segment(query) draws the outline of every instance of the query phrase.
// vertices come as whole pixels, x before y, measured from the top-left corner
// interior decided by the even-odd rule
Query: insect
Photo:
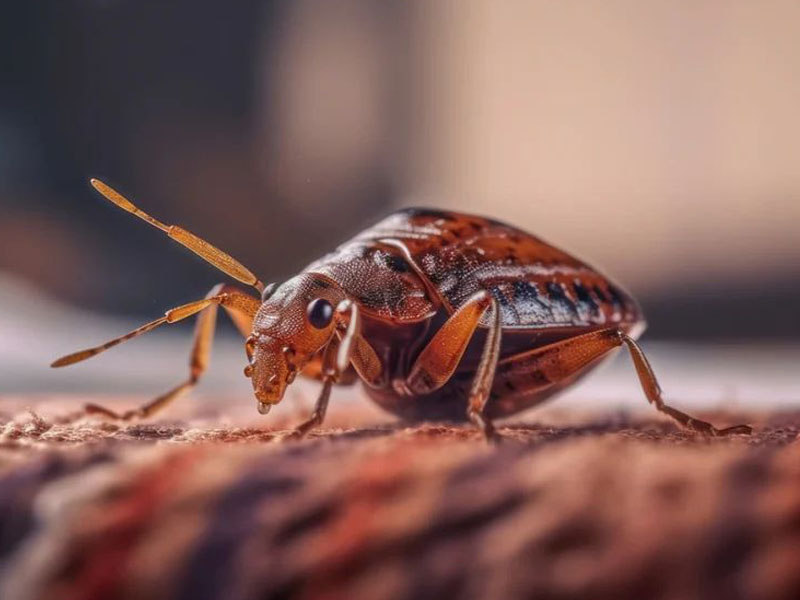
[[[624,346],[629,351],[645,395],[655,408],[689,429],[712,436],[751,432],[747,424],[719,429],[666,404],[654,374],[636,339],[645,327],[641,311],[635,300],[612,280],[563,251],[512,226],[490,219],[452,212],[414,208],[398,210],[283,283],[266,285],[238,261],[185,229],[157,221],[103,182],[91,180],[93,187],[113,203],[159,229],[231,277],[258,290],[260,299],[227,284],[218,284],[205,298],[168,310],[164,316],[104,344],[59,358],[51,366],[60,367],[76,363],[160,326],[197,316],[189,374],[182,383],[141,407],[121,413],[96,405],[86,405],[86,412],[124,420],[150,416],[196,385],[207,366],[218,307],[224,308],[244,337],[248,362],[243,373],[251,379],[258,410],[266,415],[299,373],[323,382],[313,413],[290,434],[299,438],[323,422],[333,385],[363,381],[368,395],[381,407],[407,420],[470,420],[488,439],[497,439],[493,421],[535,406],[580,378],[615,349]]]

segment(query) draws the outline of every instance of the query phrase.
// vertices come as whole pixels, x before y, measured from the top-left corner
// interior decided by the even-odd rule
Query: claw
[[[691,419],[685,424],[689,429],[701,434],[716,437],[739,434],[748,435],[752,434],[752,427],[743,424],[720,429],[715,427],[709,423],[696,419]]]
[[[732,435],[736,434],[751,435],[754,429],[751,426],[742,424],[722,429],[717,431],[718,435]]]

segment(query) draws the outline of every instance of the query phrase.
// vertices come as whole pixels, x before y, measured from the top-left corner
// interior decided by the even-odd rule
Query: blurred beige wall
[[[679,282],[724,278],[755,283],[781,277],[787,268],[797,276],[800,247],[796,232],[800,207],[800,1],[532,1],[456,0],[418,3],[412,20],[416,39],[412,61],[418,93],[413,97],[406,200],[492,214],[515,222],[600,264],[637,291],[655,292]]]
[[[0,156],[14,159],[0,165],[0,268],[34,282],[61,299],[97,309],[150,314],[156,298],[168,305],[211,287],[219,275],[108,208],[85,184],[85,176],[105,177],[163,219],[181,223],[206,236],[270,280],[282,280],[402,202],[448,206],[505,218],[573,251],[608,271],[638,295],[661,335],[722,335],[750,322],[746,336],[796,337],[800,329],[796,299],[800,294],[800,245],[795,236],[800,200],[800,1],[526,0],[298,0],[287,4],[255,0],[227,5],[224,20],[212,6],[195,6],[188,0],[160,3],[41,0],[35,11],[18,2],[16,24],[2,40],[23,45],[9,99],[0,106]]]

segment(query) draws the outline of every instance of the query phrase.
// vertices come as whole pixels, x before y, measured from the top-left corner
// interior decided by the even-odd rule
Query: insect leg
[[[432,393],[443,386],[453,375],[484,313],[492,306],[493,300],[488,292],[482,291],[474,295],[451,315],[422,350],[410,370],[404,382],[410,393],[421,395]]]
[[[492,298],[492,321],[489,328],[480,361],[471,387],[467,411],[467,415],[471,422],[481,430],[487,440],[496,442],[501,439],[495,432],[493,421],[483,413],[492,387],[500,352],[501,333],[502,331],[500,313],[496,301]]]
[[[52,366],[62,366],[83,360],[121,342],[151,330],[164,323],[173,323],[193,315],[198,315],[190,358],[190,374],[186,380],[153,400],[137,408],[120,413],[95,404],[87,404],[84,408],[84,414],[100,414],[113,419],[130,420],[134,418],[144,418],[150,416],[167,405],[173,400],[187,392],[196,385],[200,377],[208,366],[218,306],[223,306],[231,317],[237,327],[243,334],[248,335],[251,329],[252,320],[259,305],[258,300],[226,284],[220,284],[212,289],[204,300],[191,303],[167,312],[165,316],[101,346],[72,354],[55,362]]]
[[[336,366],[336,360],[341,344],[338,338],[334,337],[324,352],[322,362],[323,366],[322,373],[322,379],[323,383],[321,391],[316,402],[315,407],[310,417],[305,421],[300,424],[282,439],[301,439],[309,432],[323,422],[327,409],[333,384],[337,381],[338,377]]]
[[[513,404],[557,386],[563,386],[579,375],[587,366],[623,344],[628,347],[646,396],[656,409],[672,418],[684,427],[709,435],[724,435],[734,433],[750,433],[750,427],[742,425],[719,430],[708,423],[692,417],[664,403],[656,378],[642,351],[633,339],[623,332],[616,329],[605,329],[570,338],[503,359],[498,365],[493,391],[498,397],[497,402]]]
[[[340,304],[336,310],[336,317],[341,329],[328,345],[322,354],[320,370],[318,376],[323,381],[323,386],[312,414],[309,419],[297,426],[286,438],[301,438],[323,422],[329,401],[332,385],[340,382],[352,364],[358,374],[369,384],[376,382],[382,373],[383,369],[379,359],[371,345],[361,335],[361,323],[358,305],[348,300]]]
[[[319,353],[312,358],[302,369],[300,373],[303,377],[320,381],[324,381],[324,376],[323,353]],[[346,371],[341,374],[339,381],[335,382],[339,385],[347,386],[355,384],[358,380],[358,375],[351,365]]]
[[[338,322],[337,337],[340,342],[336,356],[330,359],[335,361],[335,383],[340,383],[347,373],[351,365],[359,376],[369,385],[377,385],[384,371],[381,361],[372,347],[362,335],[361,318],[358,304],[346,299],[337,307],[335,316]],[[322,368],[324,378],[326,367],[325,360],[323,355]]]
[[[695,418],[672,407],[663,402],[661,390],[654,373],[645,355],[635,340],[620,331],[618,338],[627,346],[646,397],[659,411],[669,416],[686,428],[708,435],[717,436],[742,433],[747,435],[753,431],[749,425],[738,425],[721,429],[717,429],[709,423]]]
[[[404,384],[412,394],[429,394],[443,386],[454,373],[485,312],[491,307],[492,319],[470,392],[468,401],[467,416],[484,434],[488,440],[498,441],[492,422],[483,412],[491,389],[500,350],[501,329],[500,314],[495,300],[484,290],[475,295],[450,316],[418,356]]]

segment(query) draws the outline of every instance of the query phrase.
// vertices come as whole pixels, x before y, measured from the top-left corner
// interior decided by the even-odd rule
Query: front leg
[[[303,378],[316,380],[322,383],[325,379],[324,374],[323,353],[319,353],[312,358],[301,370],[299,373]],[[335,385],[348,386],[355,384],[359,378],[357,373],[352,367],[348,367],[341,375]]]
[[[358,305],[346,299],[337,307],[336,316],[338,323],[338,330],[323,353],[319,376],[324,384],[310,417],[281,439],[300,439],[323,422],[327,409],[333,384],[338,383],[351,364],[359,375],[369,384],[376,382],[382,375],[383,367],[373,348],[361,335],[361,323]]]
[[[332,387],[338,377],[335,367],[335,358],[339,350],[340,344],[338,339],[334,338],[330,343],[323,355],[322,380],[322,388],[317,400],[313,411],[310,417],[297,426],[289,433],[280,439],[301,439],[312,430],[322,424],[324,420],[329,402]]]
[[[322,390],[316,402],[314,410],[309,418],[296,427],[289,433],[283,436],[281,439],[301,439],[312,430],[322,424],[324,420],[329,402],[332,387],[334,382],[332,378],[328,377],[323,382]]]

